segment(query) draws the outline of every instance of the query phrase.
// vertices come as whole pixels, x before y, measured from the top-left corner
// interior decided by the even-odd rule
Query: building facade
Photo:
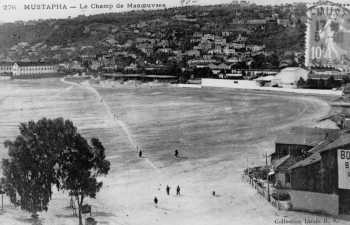
[[[0,62],[0,75],[7,75],[12,73],[12,71],[13,63],[9,62]]]
[[[58,71],[58,66],[54,64],[43,63],[39,62],[15,62],[13,65],[12,70],[12,74],[13,76],[30,75],[48,74],[57,73]]]
[[[1,63],[0,64],[0,74],[4,74],[8,75],[17,76],[36,75],[53,74],[58,73],[58,65],[56,64],[51,64],[43,62],[3,62]]]

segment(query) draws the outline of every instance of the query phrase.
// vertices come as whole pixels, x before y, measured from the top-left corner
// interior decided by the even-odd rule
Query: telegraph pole
[[[4,193],[3,187],[3,183],[1,181],[4,179],[1,179],[0,183],[0,187],[1,201],[1,210],[3,210],[3,196],[5,192]]]

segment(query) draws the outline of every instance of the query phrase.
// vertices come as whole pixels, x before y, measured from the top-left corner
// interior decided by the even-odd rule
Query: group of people
[[[181,192],[181,190],[179,185],[177,185],[176,190],[176,196],[180,196]],[[167,185],[166,188],[166,193],[169,197],[170,193],[170,189],[171,189],[169,185]],[[154,203],[157,208],[158,202],[158,198],[156,197],[154,197]]]
[[[142,158],[143,154],[142,150],[137,147],[138,153],[139,158]],[[176,149],[174,152],[175,159],[176,158],[180,157],[179,156],[179,151]]]
[[[139,158],[142,158],[143,157],[143,153],[142,149],[137,146],[137,149]],[[179,185],[177,185],[176,190],[176,196],[180,196],[181,192],[181,189]],[[170,193],[170,189],[171,189],[169,185],[167,185],[166,188],[166,193],[169,197]],[[175,149],[174,154],[175,158],[178,158],[179,157],[179,153],[178,149]],[[156,197],[154,197],[153,201],[156,207],[157,207],[158,203],[158,198]]]
[[[179,196],[180,196],[180,192],[181,190],[179,184],[176,189],[176,195]],[[166,194],[169,195],[170,195],[170,187],[168,184],[166,187]]]

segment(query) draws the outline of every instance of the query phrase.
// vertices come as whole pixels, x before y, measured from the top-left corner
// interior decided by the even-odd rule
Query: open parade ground
[[[79,84],[57,79],[6,81],[0,82],[0,123],[1,127],[0,142],[14,138],[18,132],[18,123],[30,120],[37,120],[43,117],[53,118],[60,117],[73,120],[81,133],[87,137],[98,137],[104,144],[111,167],[110,174],[103,179],[104,185],[96,199],[88,201],[92,206],[92,214],[100,224],[127,224],[134,225],[157,224],[185,225],[256,224],[277,224],[302,218],[311,219],[324,217],[303,213],[279,211],[264,200],[247,184],[241,181],[241,173],[245,167],[265,163],[265,154],[273,152],[276,135],[282,130],[295,125],[315,126],[317,119],[328,114],[331,109],[327,103],[314,97],[267,93],[208,88],[197,89],[156,86],[120,86],[112,88],[103,87],[86,82]],[[41,224],[77,224],[69,207],[69,199],[66,193],[55,193],[47,211],[40,214]],[[5,209],[1,217],[1,224],[30,224],[29,214],[14,208],[5,197]],[[7,157],[7,149],[0,145],[0,158]],[[176,186],[181,186],[181,196],[176,196]],[[166,195],[165,186],[170,185],[170,195]],[[158,207],[153,204],[154,196],[158,198]],[[179,158],[174,157],[175,148],[179,150]],[[141,149],[144,155],[139,158],[137,149]],[[212,196],[212,191],[216,191],[216,196]],[[340,219],[337,224],[345,222]]]

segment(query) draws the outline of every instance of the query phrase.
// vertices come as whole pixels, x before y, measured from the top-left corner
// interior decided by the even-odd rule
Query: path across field
[[[71,118],[84,135],[90,137],[95,136],[101,139],[107,150],[107,155],[112,163],[111,173],[103,179],[104,185],[96,200],[91,201],[97,220],[102,224],[125,224],[138,225],[151,224],[168,225],[189,224],[193,225],[258,224],[272,224],[276,218],[292,218],[309,215],[300,213],[278,211],[260,198],[247,184],[241,183],[240,174],[243,168],[249,165],[264,163],[264,153],[273,151],[275,137],[278,132],[293,125],[314,125],[315,121],[329,112],[329,105],[313,97],[282,95],[215,89],[197,89],[166,87],[140,87],[135,88],[120,86],[113,88],[104,88],[88,84],[64,83],[53,80],[9,81],[0,84],[0,123],[3,129],[0,141],[16,136],[17,124],[22,121],[41,119],[42,116]],[[55,195],[48,212],[43,214],[45,225],[74,224],[75,219],[68,216],[70,212],[64,209],[67,202],[64,195]],[[16,224],[26,224],[15,218],[24,218],[25,214],[18,216],[15,210],[1,216]],[[146,158],[137,158],[136,145],[143,149]],[[174,191],[177,185],[181,185],[182,193],[181,197],[176,197]],[[179,149],[181,157],[177,159],[173,156],[174,149]],[[153,199],[157,195],[160,205],[155,209]],[[165,195],[166,184],[171,187],[170,196]],[[6,156],[6,151],[2,146],[1,157]],[[214,189],[218,197],[210,195]]]

